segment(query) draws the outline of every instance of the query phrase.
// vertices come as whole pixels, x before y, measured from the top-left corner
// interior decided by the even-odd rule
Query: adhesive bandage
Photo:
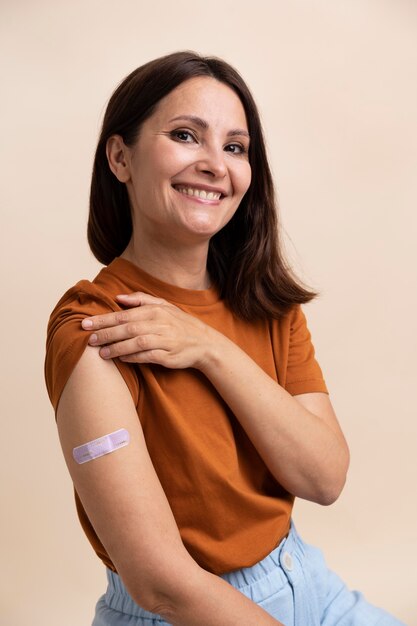
[[[127,446],[130,441],[130,435],[126,429],[121,429],[91,441],[82,445],[78,446],[73,449],[73,457],[79,465],[115,451],[120,448]]]

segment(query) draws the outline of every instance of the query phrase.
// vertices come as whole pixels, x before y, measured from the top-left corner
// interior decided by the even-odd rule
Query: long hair
[[[106,153],[106,142],[112,134],[119,134],[127,146],[134,146],[142,123],[152,115],[161,99],[186,80],[199,76],[212,77],[229,86],[238,96],[245,110],[250,137],[249,160],[252,174],[251,183],[234,216],[209,242],[207,266],[211,278],[229,307],[239,317],[249,320],[283,316],[294,304],[307,303],[319,294],[307,289],[293,273],[285,257],[281,242],[274,188],[258,110],[249,89],[237,71],[226,62],[216,57],[203,57],[191,51],[183,51],[157,58],[136,69],[121,82],[111,97],[106,110],[94,160],[90,196],[90,208],[88,224],[88,242],[95,257],[106,266],[126,249],[132,234],[131,210],[125,184],[118,181],[109,168]]]

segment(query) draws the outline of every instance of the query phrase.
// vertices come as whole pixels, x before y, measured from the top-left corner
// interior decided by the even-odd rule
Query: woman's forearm
[[[329,504],[336,499],[344,485],[349,459],[348,449],[342,433],[336,427],[332,428],[318,415],[313,414],[270,377],[238,346],[223,335],[215,331],[216,335],[209,348],[201,369],[218,391],[235,415],[277,481],[293,495],[324,504]]]

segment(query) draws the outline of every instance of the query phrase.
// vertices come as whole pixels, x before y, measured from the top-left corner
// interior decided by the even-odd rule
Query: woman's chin
[[[183,228],[191,234],[194,234],[199,237],[205,237],[209,239],[223,228],[224,228],[233,216],[233,212],[231,215],[215,215],[205,212],[201,212],[200,214],[196,213],[192,215],[183,216],[186,218],[181,220]]]
[[[224,225],[224,224],[215,223],[211,220],[195,220],[184,224],[185,229],[189,236],[195,235],[194,236],[199,239],[209,239],[219,231]]]

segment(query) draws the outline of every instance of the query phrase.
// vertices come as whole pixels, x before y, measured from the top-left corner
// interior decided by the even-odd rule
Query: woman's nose
[[[227,173],[227,169],[225,161],[225,154],[222,148],[211,147],[206,149],[197,163],[197,167],[200,172],[209,174],[216,178],[224,178]]]

